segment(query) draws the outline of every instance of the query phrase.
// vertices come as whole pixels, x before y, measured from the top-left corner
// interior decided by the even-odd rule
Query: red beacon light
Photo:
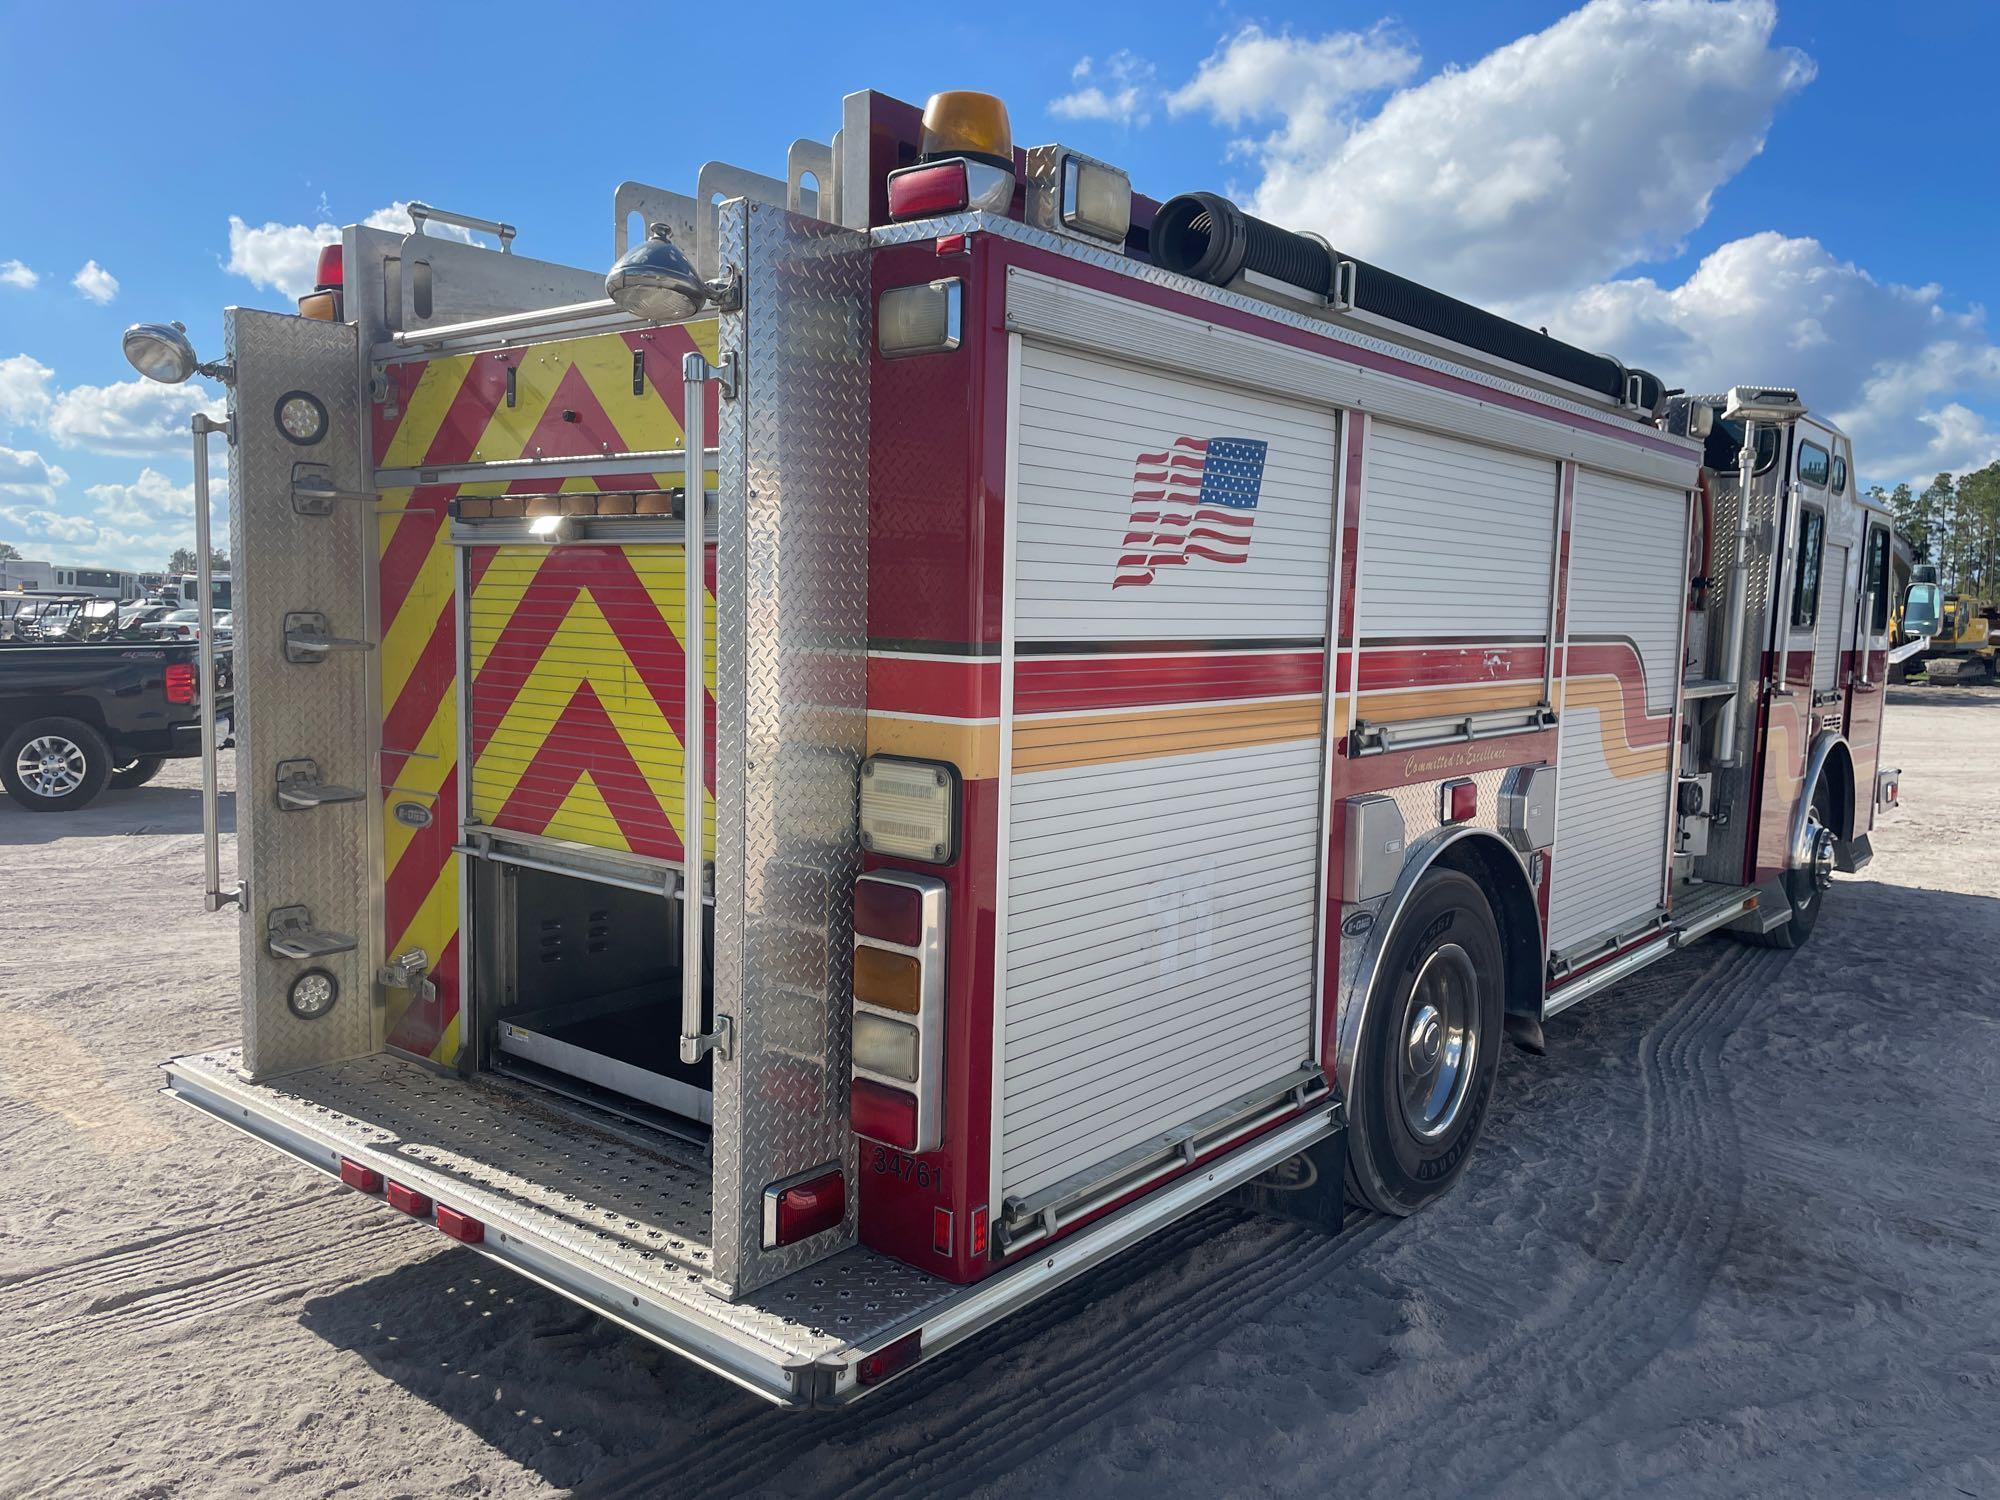
[[[317,257],[314,290],[298,298],[299,316],[320,321],[342,321],[344,290],[344,257],[342,244],[336,243],[322,248]]]

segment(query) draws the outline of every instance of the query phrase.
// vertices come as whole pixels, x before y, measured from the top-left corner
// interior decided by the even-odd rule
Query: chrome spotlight
[[[176,321],[169,323],[147,323],[131,325],[122,336],[123,351],[129,363],[145,378],[165,384],[181,384],[196,373],[228,383],[233,373],[228,364],[201,361],[186,333],[184,324]]]
[[[668,225],[657,223],[651,225],[647,239],[621,256],[606,275],[606,294],[622,309],[648,322],[682,322],[696,315],[709,302],[723,308],[733,307],[737,283],[729,279],[705,282],[673,239]]]

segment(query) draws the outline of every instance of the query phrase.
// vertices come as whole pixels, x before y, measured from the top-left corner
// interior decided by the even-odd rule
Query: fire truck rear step
[[[611,1117],[552,1107],[543,1096],[487,1077],[468,1081],[386,1053],[329,1064],[258,1084],[243,1074],[239,1049],[172,1059],[166,1092],[338,1178],[343,1159],[475,1221],[484,1233],[469,1247],[779,1405],[837,1404],[867,1393],[860,1362],[889,1344],[920,1334],[922,1358],[932,1357],[1190,1213],[1339,1132],[1337,1110],[1320,1105],[982,1283],[959,1287],[864,1247],[849,1248],[731,1303],[711,1290],[710,1174],[700,1151],[626,1128]]]

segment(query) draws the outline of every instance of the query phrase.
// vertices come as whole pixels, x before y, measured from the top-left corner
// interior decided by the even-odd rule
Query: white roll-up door
[[[1548,632],[1553,532],[1559,484],[1558,464],[1463,440],[1377,421],[1369,427],[1366,446],[1366,483],[1356,617],[1357,631],[1364,639],[1476,635],[1495,640],[1543,640]]]
[[[1687,501],[1685,492],[1579,470],[1572,521],[1567,605],[1566,670],[1560,709],[1557,836],[1551,862],[1550,948],[1557,953],[1616,932],[1658,908],[1664,895],[1674,709],[1681,672],[1679,631],[1685,602]]]
[[[1004,922],[998,1074],[997,1197],[1029,1200],[1295,1073],[1313,1054],[1325,661],[1337,426],[1334,413],[1077,353],[1023,344],[1019,362],[1015,451],[1012,662],[1005,733]]]
[[[1814,637],[1813,684],[1815,691],[1826,691],[1838,686],[1841,653],[1848,634],[1848,568],[1849,548],[1830,544],[1825,549],[1821,578],[1819,608]]]

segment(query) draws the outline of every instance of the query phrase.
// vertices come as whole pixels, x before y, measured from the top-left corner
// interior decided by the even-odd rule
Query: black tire
[[[62,812],[84,807],[103,791],[111,771],[111,754],[102,736],[88,724],[69,718],[47,718],[29,722],[14,730],[0,746],[0,781],[14,802],[33,812]],[[21,760],[25,752],[37,763],[32,779],[22,773]],[[45,753],[34,757],[29,747],[40,747]]]
[[[131,789],[145,784],[153,779],[164,766],[164,756],[141,756],[121,766],[113,768],[108,779],[109,786],[116,790]]]
[[[1500,935],[1487,898],[1475,880],[1455,871],[1432,871],[1414,891],[1379,966],[1357,1046],[1348,1109],[1348,1189],[1352,1197],[1386,1214],[1405,1217],[1449,1189],[1462,1173],[1487,1116],[1500,1055],[1505,1005],[1505,964]],[[1453,1034],[1471,1049],[1445,1085]],[[1442,1031],[1423,1026],[1426,1010],[1447,1017]],[[1462,1016],[1463,1025],[1448,1024],[1452,1015]],[[1420,1066],[1428,1052],[1430,1072]]]
[[[1749,932],[1738,934],[1750,946],[1790,950],[1802,947],[1814,932],[1824,901],[1824,890],[1809,863],[1806,868],[1786,870],[1783,882],[1791,909],[1789,921],[1763,933]],[[1822,829],[1831,827],[1830,797],[1823,778],[1813,789],[1812,816]]]

